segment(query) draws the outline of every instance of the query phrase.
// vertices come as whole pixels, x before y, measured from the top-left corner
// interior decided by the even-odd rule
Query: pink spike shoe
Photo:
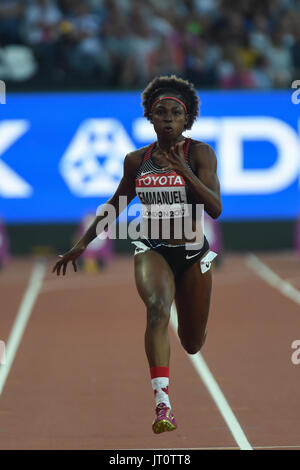
[[[167,431],[171,431],[177,429],[177,424],[174,416],[170,408],[164,403],[161,403],[157,405],[156,410],[156,418],[153,422],[152,424],[152,428],[154,433],[157,434]]]

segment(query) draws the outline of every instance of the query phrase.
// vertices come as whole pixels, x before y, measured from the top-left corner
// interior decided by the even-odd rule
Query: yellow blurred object
[[[248,68],[253,68],[255,65],[256,59],[257,61],[258,54],[256,51],[250,48],[241,48],[238,53],[238,56],[244,66]]]
[[[71,23],[67,21],[62,21],[60,24],[60,28],[62,33],[64,34],[68,34],[71,30],[72,32],[73,27],[72,23]]]
[[[89,260],[84,260],[83,268],[84,272],[85,272],[89,274],[94,274],[99,272],[99,267],[97,261],[92,259],[87,259]]]
[[[53,256],[54,254],[54,250],[52,246],[34,246],[32,249],[32,255],[35,256],[39,257],[40,256]]]

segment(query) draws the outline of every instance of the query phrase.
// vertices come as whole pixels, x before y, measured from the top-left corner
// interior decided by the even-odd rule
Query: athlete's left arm
[[[205,143],[200,142],[193,145],[191,149],[191,158],[196,168],[197,177],[184,162],[183,155],[180,155],[182,152],[182,147],[177,145],[173,151],[173,159],[177,152],[177,158],[181,156],[181,168],[178,167],[178,159],[177,162],[177,172],[183,177],[193,194],[197,203],[204,204],[205,210],[211,217],[215,219],[219,217],[222,211],[222,206],[220,192],[220,185],[217,173],[217,158],[215,153],[211,146]]]

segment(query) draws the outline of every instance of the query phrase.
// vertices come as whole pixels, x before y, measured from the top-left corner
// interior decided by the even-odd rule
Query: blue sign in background
[[[135,92],[113,93],[102,93],[8,94],[5,105],[0,105],[0,214],[7,223],[39,223],[76,222],[88,211],[94,211],[111,196],[122,175],[122,162],[127,152],[146,145],[155,139],[148,122],[142,118],[143,112],[140,94]],[[200,92],[201,106],[201,116],[188,136],[208,142],[215,149],[218,158],[223,207],[222,220],[294,219],[300,211],[299,173],[300,147],[298,124],[300,106],[291,102],[292,91],[257,92]],[[245,122],[245,134],[248,126],[246,118],[252,119],[254,137],[240,139],[241,153],[235,152],[236,164],[231,163],[230,126],[226,126],[226,119],[233,119],[239,124]],[[259,171],[272,172],[279,161],[279,151],[289,174],[272,189],[263,188]],[[282,150],[268,135],[255,138],[255,129],[262,129],[260,118],[276,119],[279,131],[282,125]],[[235,181],[255,171],[249,187],[236,190]],[[231,149],[234,154],[234,136]],[[112,151],[107,151],[111,142]]]

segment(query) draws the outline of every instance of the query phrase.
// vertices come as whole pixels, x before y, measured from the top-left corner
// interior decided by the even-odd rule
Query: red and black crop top
[[[148,148],[145,154],[136,176],[136,193],[142,205],[142,214],[143,218],[153,219],[185,217],[189,215],[189,209],[188,204],[191,203],[187,186],[183,177],[179,175],[173,170],[164,170],[153,162],[152,157],[152,153],[156,143],[152,143]],[[183,149],[185,161],[193,172],[190,162],[189,147],[190,149],[191,138],[186,139]]]

